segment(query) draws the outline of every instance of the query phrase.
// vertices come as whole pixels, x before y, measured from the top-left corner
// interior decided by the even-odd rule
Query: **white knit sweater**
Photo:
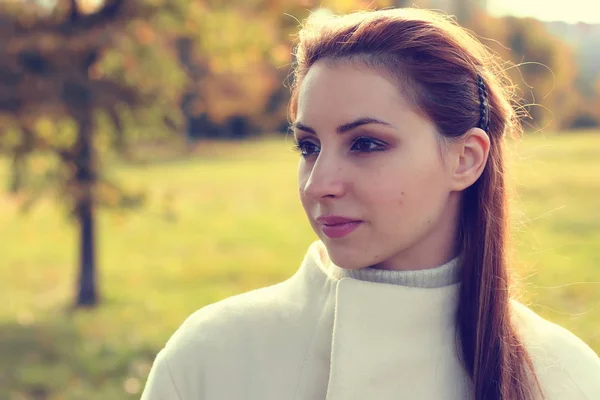
[[[471,383],[458,358],[456,347],[456,314],[460,284],[457,280],[459,264],[457,260],[432,270],[407,272],[373,270],[347,271],[329,263],[323,243],[315,242],[309,249],[300,269],[289,279],[276,285],[235,296],[205,307],[190,316],[158,355],[141,400],[305,400],[426,399],[462,400],[471,397]],[[590,348],[568,331],[541,318],[519,303],[513,302],[513,318],[533,359],[538,378],[548,400],[600,400],[600,359]]]

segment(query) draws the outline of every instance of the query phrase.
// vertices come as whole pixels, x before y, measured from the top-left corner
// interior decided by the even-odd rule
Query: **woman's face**
[[[434,124],[413,111],[399,89],[387,78],[375,71],[339,62],[334,64],[321,61],[313,65],[299,87],[297,117],[293,125],[295,136],[302,154],[299,166],[299,190],[302,203],[313,229],[325,245],[332,261],[340,267],[354,269],[370,266],[386,269],[421,269],[442,264],[456,255],[456,236],[458,217],[459,194],[452,189],[454,164],[444,159],[445,146],[441,144]]]

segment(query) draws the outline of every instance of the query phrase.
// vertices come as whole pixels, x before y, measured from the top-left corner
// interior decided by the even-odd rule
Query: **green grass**
[[[186,316],[204,305],[247,290],[279,282],[294,273],[308,245],[315,237],[305,219],[297,196],[296,181],[297,154],[290,152],[291,141],[273,139],[239,144],[204,144],[196,156],[153,164],[135,165],[112,164],[109,175],[130,187],[146,189],[147,200],[143,208],[131,213],[100,212],[98,224],[98,257],[103,304],[95,311],[66,312],[74,293],[77,239],[75,227],[65,218],[61,208],[48,199],[42,201],[25,217],[17,213],[17,199],[4,194],[0,195],[0,316],[0,399],[138,399],[154,355]],[[532,136],[513,146],[512,173],[519,196],[513,198],[515,221],[513,236],[519,270],[524,277],[524,299],[541,315],[570,329],[600,353],[600,175],[600,133]],[[0,183],[7,182],[9,170],[7,160],[0,160]]]

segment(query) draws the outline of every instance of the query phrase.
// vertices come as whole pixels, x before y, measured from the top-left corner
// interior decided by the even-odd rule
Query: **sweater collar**
[[[312,252],[319,266],[328,276],[336,280],[339,280],[346,277],[362,281],[366,281],[376,283],[384,283],[402,286],[425,288],[436,288],[455,284],[460,281],[460,259],[457,257],[438,267],[420,270],[409,270],[397,271],[383,270],[370,267],[364,268],[357,270],[349,270],[338,266],[331,262],[329,258],[324,244],[320,241],[316,241],[311,246],[308,252]]]

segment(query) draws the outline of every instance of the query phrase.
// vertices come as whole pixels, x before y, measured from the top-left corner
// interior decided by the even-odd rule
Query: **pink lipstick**
[[[321,227],[322,230],[325,235],[331,238],[340,238],[345,236],[351,233],[363,223],[363,221],[344,217],[336,216],[325,216],[317,218],[317,221]]]

